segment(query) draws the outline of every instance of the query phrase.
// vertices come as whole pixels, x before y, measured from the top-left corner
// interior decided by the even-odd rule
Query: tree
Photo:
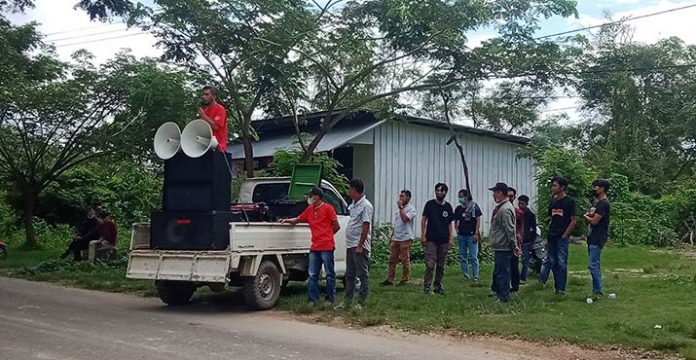
[[[90,56],[84,52],[77,52],[70,63],[58,61],[52,52],[42,44],[33,24],[16,27],[0,18],[0,46],[6,55],[0,61],[0,160],[0,177],[8,182],[21,200],[21,209],[28,248],[34,248],[38,245],[33,228],[34,208],[39,195],[67,171],[83,163],[118,151],[119,137],[123,135],[130,125],[147,123],[148,114],[129,105],[128,100],[133,97],[134,92],[147,90],[130,87],[141,74],[123,70],[128,60],[121,58],[97,68],[89,64]],[[149,97],[158,98],[169,94],[149,93]]]
[[[693,179],[696,169],[696,101],[693,96],[696,86],[696,68],[693,63],[696,56],[696,47],[684,44],[679,38],[664,39],[652,44],[637,43],[631,39],[631,29],[622,24],[606,26],[592,44],[584,65],[587,70],[579,75],[578,90],[590,115],[588,122],[590,143],[586,154],[601,175],[607,176],[614,171],[628,176],[632,188],[647,194],[659,195],[662,191],[688,179]]]
[[[151,32],[160,39],[158,44],[166,49],[162,60],[172,61],[193,70],[209,72],[222,90],[222,98],[243,142],[245,154],[245,168],[248,176],[253,176],[253,143],[255,136],[251,123],[253,116],[260,111],[276,113],[282,97],[281,89],[294,94],[303,87],[301,80],[302,65],[292,57],[291,48],[300,44],[313,34],[323,13],[310,11],[305,1],[269,0],[248,1],[236,0],[222,2],[203,0],[189,1],[155,0],[152,8],[126,0],[83,0],[77,5],[89,12],[91,17],[103,20],[121,16],[128,18],[129,24]]]
[[[542,72],[558,59],[560,45],[550,41],[534,41],[531,36],[541,18],[575,15],[575,2],[568,0],[521,1],[499,0],[493,2],[372,0],[363,2],[331,0],[323,4],[317,2],[268,0],[219,2],[158,0],[156,12],[126,0],[82,0],[80,6],[100,18],[108,14],[104,6],[118,13],[128,9],[132,23],[153,31],[167,50],[164,56],[200,69],[197,58],[202,57],[206,66],[227,89],[232,100],[245,149],[247,172],[252,175],[251,115],[263,105],[268,113],[273,114],[282,108],[283,98],[289,96],[308,109],[326,111],[327,115],[315,137],[305,147],[304,161],[310,157],[323,137],[354,110],[367,105],[387,110],[395,106],[398,95],[408,92],[439,89],[473,78],[483,79],[492,75],[525,74],[528,82],[544,81],[548,76]],[[468,48],[468,34],[484,27],[496,28],[501,35],[473,49]]]

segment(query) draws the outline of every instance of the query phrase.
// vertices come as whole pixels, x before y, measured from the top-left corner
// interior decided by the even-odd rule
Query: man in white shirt
[[[414,234],[414,222],[416,215],[416,209],[410,202],[412,193],[408,190],[404,190],[400,192],[397,204],[398,209],[394,216],[394,228],[392,236],[390,240],[390,251],[387,276],[386,280],[379,284],[382,286],[390,286],[394,284],[397,263],[401,263],[403,267],[402,279],[396,286],[401,286],[407,284],[409,280],[410,266],[410,250]]]

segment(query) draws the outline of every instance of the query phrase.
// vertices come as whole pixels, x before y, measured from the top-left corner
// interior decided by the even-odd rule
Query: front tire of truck
[[[282,280],[280,272],[275,264],[270,261],[266,260],[261,263],[255,277],[245,277],[243,283],[243,292],[245,300],[248,306],[255,310],[264,310],[269,309],[275,305],[280,295]]]
[[[195,286],[188,282],[158,280],[155,283],[160,299],[166,304],[172,306],[177,306],[189,304],[191,300],[192,296],[195,291]]]

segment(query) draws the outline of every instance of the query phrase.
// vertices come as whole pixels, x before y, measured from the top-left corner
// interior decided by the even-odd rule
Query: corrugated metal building
[[[349,177],[362,179],[366,185],[366,195],[373,202],[375,209],[375,220],[377,224],[391,222],[396,210],[396,203],[400,189],[409,189],[413,195],[412,202],[420,212],[426,201],[434,197],[434,185],[439,182],[445,182],[450,188],[447,200],[455,207],[457,203],[457,191],[466,186],[459,154],[454,144],[446,145],[452,134],[446,124],[438,121],[407,116],[395,115],[388,119],[379,119],[374,113],[367,111],[355,111],[324,137],[316,150],[331,152],[344,166],[343,173]],[[486,234],[494,205],[491,194],[487,189],[497,182],[505,182],[518,190],[518,195],[527,194],[532,200],[532,208],[536,208],[536,188],[534,178],[534,163],[532,159],[518,156],[518,150],[528,142],[527,138],[464,126],[454,126],[464,150],[469,168],[472,194],[484,213],[482,228]],[[293,120],[287,117],[256,121],[252,124],[261,137],[254,145],[254,154],[258,168],[265,168],[272,160],[273,153],[278,149],[297,146]],[[306,115],[300,130],[306,133],[316,133],[324,113]],[[244,154],[241,144],[234,144],[228,147],[240,170]],[[417,234],[420,234],[420,216],[417,222]]]

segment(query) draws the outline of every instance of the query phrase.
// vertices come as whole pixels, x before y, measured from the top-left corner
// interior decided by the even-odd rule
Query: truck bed
[[[129,278],[224,283],[229,273],[239,269],[242,257],[258,257],[264,255],[305,254],[309,252],[310,242],[310,231],[308,225],[299,225],[295,226],[273,223],[230,223],[230,246],[225,250],[211,251],[189,250],[157,250],[149,249],[149,244],[143,240],[149,238],[149,224],[141,223],[133,227],[130,257],[126,276]]]

